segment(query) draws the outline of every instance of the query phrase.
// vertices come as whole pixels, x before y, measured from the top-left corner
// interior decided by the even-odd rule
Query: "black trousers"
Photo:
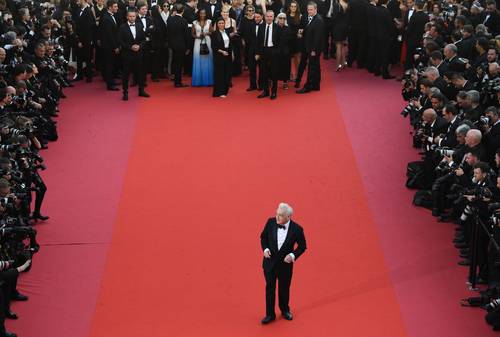
[[[276,284],[278,280],[278,297],[279,307],[282,313],[290,311],[289,304],[289,296],[293,270],[293,263],[288,264],[284,262],[279,262],[272,270],[264,271],[264,275],[266,282],[266,316],[275,316]]]
[[[301,53],[301,57],[298,68],[297,73],[296,82],[299,83],[301,82],[303,75],[308,64],[308,59],[307,55],[305,51],[302,51]]]
[[[349,50],[348,54],[347,63],[351,66],[356,60],[358,68],[364,67],[362,56],[364,52],[363,48],[365,48],[362,38],[363,34],[367,34],[360,29],[356,29],[355,27],[351,27],[349,32],[348,43],[348,50]]]
[[[107,48],[103,48],[102,51],[103,62],[102,71],[102,75],[105,82],[108,87],[111,87],[115,85],[115,81],[114,81],[116,70],[117,58],[117,54],[111,49]]]
[[[185,55],[185,51],[183,50],[172,50],[173,54],[172,63],[172,71],[174,75],[175,79],[174,80],[175,84],[178,85],[182,83],[182,73],[184,65]]]
[[[157,79],[161,77],[165,77],[165,70],[168,59],[168,49],[164,47],[153,48],[152,59],[152,79]]]
[[[43,181],[41,177],[38,173],[36,173],[33,178],[33,182],[37,190],[35,193],[35,201],[34,212],[32,212],[36,215],[40,215],[42,203],[43,203],[44,196],[47,190],[47,188]]]
[[[390,52],[391,40],[387,38],[378,38],[377,41],[376,57],[375,68],[375,73],[379,73],[385,76],[389,75],[389,71],[388,69],[390,62],[389,58],[390,56]]]
[[[334,43],[332,34],[333,30],[333,21],[331,18],[323,17],[324,23],[324,54],[325,56],[329,56],[333,54],[334,53],[335,45]]]
[[[226,95],[228,94],[231,77],[232,68],[231,53],[227,56],[219,55],[214,55],[214,78],[213,93],[213,97],[217,97],[222,95]]]
[[[269,95],[269,87],[271,82],[271,92],[276,95],[277,91],[277,86],[279,71],[278,61],[279,55],[279,50],[275,47],[264,47],[263,52],[262,58],[263,66],[262,68],[263,72],[263,86],[262,90]]]
[[[319,90],[320,88],[321,75],[320,64],[320,53],[318,53],[314,56],[309,55],[307,56],[308,60],[308,68],[307,81],[305,85],[306,88],[310,90]]]
[[[92,78],[92,51],[93,49],[91,44],[86,44],[84,43],[82,47],[83,48],[77,48],[77,72],[78,76],[82,76],[85,75],[85,77],[89,79]],[[83,64],[84,62],[86,65],[84,71]]]
[[[251,48],[247,48],[248,52],[247,56],[248,60],[247,66],[248,66],[249,71],[250,87],[253,88],[257,88],[262,89],[263,85],[262,67],[260,65],[260,61],[256,61],[255,58],[255,52],[251,50],[248,50]],[[257,80],[257,68],[258,70],[258,83]]]
[[[130,74],[137,79],[139,91],[144,91],[144,77],[142,76],[143,72],[142,67],[142,52],[129,52],[123,55],[122,62],[123,60],[122,83],[123,92],[128,92]]]

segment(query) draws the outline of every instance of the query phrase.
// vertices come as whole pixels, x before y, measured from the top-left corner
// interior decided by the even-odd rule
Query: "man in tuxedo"
[[[143,81],[147,86],[147,75],[151,70],[152,59],[152,55],[151,36],[154,29],[153,19],[148,15],[148,4],[145,2],[140,2],[137,4],[138,10],[138,14],[136,20],[136,24],[141,27],[144,32],[146,40],[142,49],[143,59],[143,67],[142,72]]]
[[[260,236],[261,243],[261,247],[263,251],[263,269],[266,282],[266,316],[261,320],[262,324],[267,324],[275,320],[275,303],[276,281],[279,282],[278,289],[279,307],[285,320],[292,320],[293,318],[289,306],[289,290],[291,283],[293,269],[293,265],[306,249],[306,241],[302,227],[290,219],[294,210],[288,204],[280,203],[277,210],[276,217],[268,220]]]
[[[320,66],[320,57],[324,43],[324,25],[323,20],[317,12],[317,4],[314,2],[310,2],[307,6],[308,20],[303,32],[306,55],[308,63],[308,69],[307,80],[303,88],[297,91],[297,93],[302,94],[320,90],[321,73]]]
[[[77,46],[77,73],[78,75],[77,79],[83,79],[83,65],[85,62],[85,76],[88,82],[92,82],[92,51],[93,33],[95,25],[95,19],[92,10],[85,0],[78,0],[78,4],[80,8],[75,19]]]
[[[119,53],[118,26],[117,18],[115,16],[118,11],[118,4],[116,0],[107,0],[107,10],[102,13],[99,26],[100,32],[100,39],[103,56],[103,70],[102,74],[107,86],[107,90],[115,91],[119,90],[116,86],[114,78],[117,61],[117,57]]]
[[[422,39],[424,32],[425,24],[429,21],[428,16],[423,10],[424,5],[424,1],[420,0],[415,1],[415,9],[410,8],[407,15],[404,21],[408,23],[405,27],[405,34],[404,34],[407,45],[407,52],[405,64],[405,69],[410,69],[413,65],[413,58],[417,47],[421,46]]]
[[[175,15],[170,16],[167,22],[167,38],[169,47],[171,48],[173,53],[172,68],[175,78],[175,87],[179,88],[189,86],[182,83],[182,72],[184,64],[184,58],[189,52],[189,46],[191,39],[187,20],[183,17],[184,7],[181,3],[177,3],[174,5]]]
[[[257,10],[254,15],[254,20],[248,27],[248,31],[243,33],[244,37],[245,47],[247,49],[248,57],[248,61],[249,77],[250,85],[247,91],[262,90],[263,86],[263,73],[262,68],[259,61],[257,61],[256,57],[258,46],[258,39],[259,33],[264,27],[263,15],[261,11]],[[258,84],[257,81],[257,67],[259,73]],[[248,10],[254,10],[252,5],[252,8]]]
[[[144,90],[144,79],[142,75],[143,59],[142,50],[146,41],[146,37],[141,25],[136,24],[137,15],[135,11],[129,11],[127,14],[127,22],[120,26],[118,38],[121,48],[123,67],[122,85],[123,89],[123,100],[128,101],[128,88],[130,73],[137,79],[139,91],[139,96],[144,97],[151,97]]]
[[[489,32],[494,36],[495,36],[500,33],[500,16],[497,11],[497,4],[495,0],[488,0],[486,3],[486,9],[483,15],[483,21],[482,23],[487,27]]]
[[[269,96],[269,82],[272,82],[270,99],[276,99],[277,95],[277,88],[279,63],[279,51],[280,29],[276,23],[274,23],[274,11],[268,10],[265,15],[265,23],[259,31],[259,35],[257,36],[258,44],[256,56],[256,60],[261,60],[262,64],[263,78],[263,91],[257,98],[264,98]]]
[[[213,23],[221,14],[222,10],[222,3],[219,1],[215,0],[211,0],[208,2],[204,2],[200,8],[205,9],[207,15],[207,19],[211,19]]]

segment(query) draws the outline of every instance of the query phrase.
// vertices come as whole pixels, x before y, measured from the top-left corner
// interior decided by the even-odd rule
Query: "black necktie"
[[[269,31],[269,25],[266,25],[265,39],[264,43],[264,47],[267,47],[268,45],[268,41],[269,35],[268,37]]]
[[[285,230],[287,228],[283,225],[279,225],[278,223],[278,228],[281,229]]]

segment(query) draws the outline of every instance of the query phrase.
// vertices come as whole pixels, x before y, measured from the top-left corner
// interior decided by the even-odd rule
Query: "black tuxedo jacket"
[[[258,32],[257,39],[257,54],[263,55],[263,50],[265,46],[265,37],[267,26],[268,25],[264,22],[260,27]],[[270,31],[270,36],[268,36],[268,39],[272,39],[273,46],[278,49],[281,37],[280,30],[277,24],[276,23],[272,23],[272,34]]]
[[[258,52],[257,51],[258,43],[257,44],[259,33],[264,30],[264,28],[265,24],[263,20],[258,26],[258,29],[256,34],[256,29],[257,23],[254,21],[249,24],[250,25],[245,26],[245,31],[243,32],[243,36],[245,40],[246,46],[250,54]]]
[[[306,23],[303,34],[304,37],[305,49],[308,55],[313,51],[315,51],[317,56],[322,52],[324,43],[324,23],[322,17],[318,14],[313,17],[313,18],[309,24]],[[307,14],[306,19],[307,21]]]
[[[214,13],[212,14],[211,6],[213,6],[209,3],[202,3],[204,4],[200,7],[203,9],[205,9],[207,17],[207,19],[211,19],[213,21],[217,19],[221,16],[222,7],[222,3],[219,1],[217,1],[214,5]],[[211,23],[215,24],[214,22]]]
[[[444,147],[454,148],[458,145],[456,135],[456,130],[461,123],[462,122],[460,118],[458,116],[453,123],[449,124],[448,129],[446,135],[442,140],[439,145],[439,146]]]
[[[184,10],[182,16],[187,20],[188,24],[192,24],[196,19],[196,13],[195,8],[190,7],[189,5],[185,5],[184,8]]]
[[[375,16],[375,35],[378,40],[387,40],[391,41],[395,38],[397,34],[397,30],[392,17],[388,9],[383,6],[378,6],[374,12]]]
[[[146,41],[146,37],[141,25],[135,24],[136,32],[136,37],[134,38],[130,29],[128,23],[125,23],[120,26],[119,31],[118,38],[120,45],[122,49],[122,55],[125,57],[131,57],[135,56],[142,55],[142,49]],[[135,44],[141,45],[138,52],[134,52],[131,48]]]
[[[115,49],[119,47],[118,34],[118,21],[115,15],[116,24],[115,22],[107,10],[102,13],[99,24],[101,45],[103,49]]]
[[[90,7],[86,7],[83,11],[78,12],[75,21],[75,25],[76,31],[77,41],[85,45],[90,45],[93,39],[93,35],[94,29],[96,22],[92,11]]]
[[[424,31],[425,25],[429,20],[428,15],[423,11],[415,11],[412,15],[406,27],[405,34],[406,39],[408,46],[413,47],[420,45],[423,38]]]
[[[184,52],[190,48],[191,32],[189,29],[187,20],[179,15],[173,15],[168,18],[167,24],[167,38],[169,47],[175,52]]]
[[[295,261],[303,254],[307,247],[306,241],[302,227],[293,221],[290,222],[286,238],[280,250],[278,250],[277,241],[277,234],[278,226],[275,218],[269,218],[260,236],[262,251],[269,249],[271,253],[271,258],[263,258],[263,268],[266,272],[271,270],[281,263],[285,263],[284,259],[288,254],[293,253],[295,257]]]
[[[154,25],[153,20],[150,16],[145,16],[146,24],[145,31],[145,35],[147,39],[149,39],[154,29]],[[139,26],[144,30],[144,26],[142,21],[139,15],[137,15],[136,18],[136,25]]]

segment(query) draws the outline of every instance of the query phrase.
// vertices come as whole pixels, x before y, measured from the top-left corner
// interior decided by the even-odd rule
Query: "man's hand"
[[[135,52],[139,51],[140,47],[139,45],[135,44],[131,46],[131,50]]]
[[[434,144],[439,144],[439,143],[442,139],[441,137],[437,136],[436,136],[433,141]]]
[[[455,174],[458,176],[462,176],[464,173],[463,169],[462,168],[458,168],[460,169],[455,170]]]
[[[83,48],[83,44],[80,42],[78,42],[78,48]]]
[[[271,257],[271,253],[269,249],[267,247],[264,251],[264,256],[265,258],[269,258]]]
[[[255,55],[255,60],[258,61],[259,61],[260,57],[260,55]]]
[[[292,263],[293,261],[293,259],[291,255],[289,254],[285,257],[284,262],[287,263]]]

